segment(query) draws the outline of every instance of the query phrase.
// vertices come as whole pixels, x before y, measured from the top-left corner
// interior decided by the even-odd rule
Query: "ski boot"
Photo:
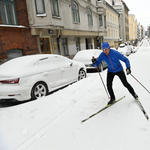
[[[108,103],[107,105],[110,105],[114,103],[115,101],[115,99],[111,99]]]
[[[138,100],[138,96],[135,92],[133,95],[133,97],[137,100]]]

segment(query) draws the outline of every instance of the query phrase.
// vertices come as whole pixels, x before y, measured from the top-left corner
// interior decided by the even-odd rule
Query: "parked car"
[[[137,46],[133,46],[133,53],[137,52],[138,48]]]
[[[132,49],[130,50],[132,50],[131,53],[135,53],[137,51],[137,47],[130,45]]]
[[[123,55],[128,56],[131,54],[131,50],[128,48],[129,47],[124,44],[120,44],[119,48],[118,46],[118,51],[123,54]]]
[[[95,58],[99,58],[98,57],[102,51],[103,50],[93,49],[90,49],[86,50],[82,50],[77,52],[73,59],[74,60],[84,63],[88,72],[90,70],[96,69],[95,65],[94,67],[91,60],[94,55]],[[102,61],[100,65],[98,67],[99,71],[103,71],[106,67],[107,69],[107,63],[106,65],[105,61]]]
[[[129,49],[130,53],[133,53],[133,46],[131,45],[127,45],[128,49]]]
[[[74,61],[60,55],[48,54],[38,54],[36,55],[24,56],[10,60],[0,66],[0,99],[7,100],[14,99],[18,101],[22,101],[32,99],[36,99],[45,96],[50,92],[60,88],[61,87],[82,79],[86,77],[86,69],[84,64],[80,62]]]

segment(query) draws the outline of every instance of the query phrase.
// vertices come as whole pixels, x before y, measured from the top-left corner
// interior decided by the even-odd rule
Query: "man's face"
[[[108,47],[107,49],[103,49],[103,52],[107,55],[109,55],[110,51],[110,49]]]

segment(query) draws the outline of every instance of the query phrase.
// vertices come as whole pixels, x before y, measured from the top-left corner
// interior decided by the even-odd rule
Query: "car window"
[[[39,69],[44,70],[54,69],[55,67],[56,66],[52,63],[53,57],[44,57],[46,58],[39,59],[35,64]]]
[[[55,68],[69,67],[71,62],[69,62],[69,60],[64,58],[58,57],[54,57],[54,60],[53,58],[52,62],[55,66]]]

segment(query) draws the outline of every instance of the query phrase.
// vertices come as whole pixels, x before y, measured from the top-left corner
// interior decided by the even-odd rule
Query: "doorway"
[[[40,38],[40,43],[41,53],[44,54],[51,54],[50,45],[49,38]]]

